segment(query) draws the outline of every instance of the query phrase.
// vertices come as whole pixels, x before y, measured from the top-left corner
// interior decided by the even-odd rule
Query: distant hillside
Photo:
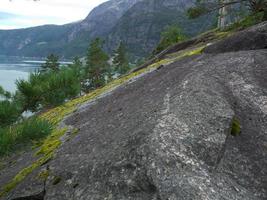
[[[205,16],[194,20],[189,20],[186,15],[186,11],[189,7],[193,6],[193,0],[144,0],[138,3],[137,3],[125,13],[125,15],[121,18],[108,36],[107,43],[109,50],[113,49],[117,46],[120,41],[124,42],[128,48],[129,52],[137,56],[141,56],[146,55],[152,51],[158,43],[160,39],[160,35],[163,30],[169,25],[175,24],[182,28],[187,36],[194,36],[212,27],[213,24],[215,24],[215,18]]]
[[[66,58],[77,56],[84,55],[91,39],[97,37],[101,37],[106,40],[106,49],[111,53],[113,49],[117,47],[118,43],[123,40],[126,44],[127,48],[133,57],[147,55],[155,46],[159,40],[161,31],[169,24],[177,24],[183,28],[188,35],[192,36],[209,28],[214,22],[205,18],[199,19],[195,21],[189,21],[185,14],[186,8],[193,5],[193,0],[112,0],[102,4],[94,9],[85,19],[79,22],[59,26],[55,25],[48,25],[24,29],[10,30],[4,30],[0,31],[0,54],[16,56],[43,57],[50,53],[54,53]]]

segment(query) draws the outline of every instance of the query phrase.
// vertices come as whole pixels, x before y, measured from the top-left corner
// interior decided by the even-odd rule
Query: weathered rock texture
[[[252,27],[230,37],[225,40],[219,42],[206,48],[204,52],[207,53],[216,53],[233,52],[237,51],[246,50],[267,49],[267,28],[266,24],[263,23],[262,25],[259,25],[255,27]]]
[[[150,73],[126,85],[122,86],[106,96],[82,106],[76,113],[66,119],[65,123],[79,129],[79,134],[73,139],[65,143],[59,150],[56,157],[42,168],[37,170],[9,194],[8,199],[34,199],[42,194],[40,199],[51,200],[101,200],[105,199],[116,200],[227,200],[263,200],[267,198],[267,49],[261,49],[213,54],[205,54],[185,58]],[[241,134],[236,136],[231,135],[232,123],[234,118],[239,120],[241,128]],[[36,175],[43,169],[49,169],[50,173],[48,179],[43,183],[36,179]],[[267,28],[267,22],[261,25]]]

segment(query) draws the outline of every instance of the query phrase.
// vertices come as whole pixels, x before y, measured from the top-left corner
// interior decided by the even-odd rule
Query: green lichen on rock
[[[236,118],[234,118],[232,122],[231,131],[231,135],[234,136],[239,136],[241,133],[241,128],[239,120]]]
[[[36,155],[41,156],[38,160],[34,162],[29,166],[20,171],[8,184],[3,187],[0,193],[0,197],[1,197],[5,195],[13,189],[30,174],[36,169],[44,164],[53,158],[55,152],[60,145],[61,143],[60,138],[64,135],[67,130],[67,128],[62,128],[64,129],[55,129],[51,135],[47,138],[44,141],[40,148],[36,153]]]
[[[38,179],[42,181],[46,181],[48,178],[50,174],[50,171],[46,169],[46,170],[41,171],[38,175],[37,178]]]
[[[52,132],[52,134],[45,139],[42,145],[39,149],[35,154],[36,156],[41,155],[47,155],[54,152],[61,144],[61,142],[60,138],[66,133],[67,129],[68,128],[64,128],[60,129],[57,129]]]
[[[37,168],[44,164],[45,163],[53,157],[53,153],[50,153],[40,158],[29,166],[20,171],[10,182],[3,187],[0,193],[0,197],[2,197],[9,193],[12,189],[13,189],[22,181]]]
[[[169,63],[177,61],[185,57],[189,57],[194,55],[198,55],[202,53],[206,46],[207,45],[204,45],[194,48],[181,51],[167,55],[167,59],[165,59],[169,61]]]

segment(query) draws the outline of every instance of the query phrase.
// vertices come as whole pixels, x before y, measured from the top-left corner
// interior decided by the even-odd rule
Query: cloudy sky
[[[10,29],[30,27],[39,25],[48,24],[63,24],[80,20],[86,17],[93,8],[108,0],[41,0],[37,1],[27,0],[0,0],[0,29]]]

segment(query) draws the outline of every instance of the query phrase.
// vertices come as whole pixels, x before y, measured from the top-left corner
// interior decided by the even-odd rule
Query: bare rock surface
[[[245,30],[237,33],[226,39],[216,43],[212,45],[205,49],[205,53],[215,53],[233,52],[237,51],[246,50],[267,49],[267,23],[265,22]]]
[[[254,50],[212,54],[205,54],[185,58],[143,76],[133,82],[121,86],[110,94],[84,105],[65,120],[66,124],[78,129],[78,135],[71,140],[65,142],[58,151],[55,158],[29,176],[8,195],[5,199],[84,200],[213,200],[262,200],[267,199],[267,64],[267,49]],[[49,178],[41,184],[35,177],[44,169],[49,169]],[[235,136],[231,134],[233,119],[238,120],[242,132]]]

